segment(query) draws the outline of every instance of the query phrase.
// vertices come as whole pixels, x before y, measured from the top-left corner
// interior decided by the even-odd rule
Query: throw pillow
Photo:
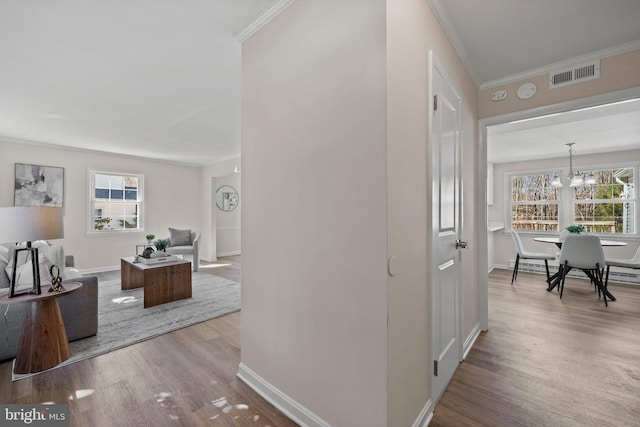
[[[49,272],[49,268],[53,263],[51,259],[59,249],[50,246],[46,241],[33,241],[31,247],[38,248],[39,256],[40,281],[42,286],[51,283]],[[27,258],[29,253],[26,251],[21,251],[18,255],[16,273],[16,285],[19,286],[33,284],[33,277],[30,256]],[[5,268],[7,279],[10,283],[14,267],[14,253],[16,249],[22,248],[26,248],[26,243],[22,242],[10,248],[8,255],[8,264]]]
[[[62,275],[64,280],[69,280],[82,277],[82,274],[77,269],[69,267],[70,268],[65,268]]]
[[[6,268],[8,264],[9,260],[8,256],[9,252],[8,248],[0,245],[0,289],[4,288],[8,288],[10,284],[10,280],[6,274]]]
[[[191,235],[191,230],[181,230],[177,229],[169,228],[171,246],[192,246]]]
[[[16,285],[21,286],[33,284],[33,279],[32,264],[29,259],[29,262],[25,262],[16,268]],[[42,253],[39,253],[39,259],[40,281],[41,285],[46,285],[51,284],[51,281],[49,273],[49,269],[52,264],[50,260]],[[13,271],[13,260],[11,260],[5,270],[7,274],[8,278],[12,277]]]

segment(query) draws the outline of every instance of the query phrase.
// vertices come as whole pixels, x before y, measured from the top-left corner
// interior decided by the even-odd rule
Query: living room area
[[[235,376],[240,357],[240,311],[230,313],[96,356],[80,360],[37,374],[14,380],[12,373],[13,364],[11,360],[0,363],[0,402],[15,404],[57,402],[69,402],[69,416],[73,425],[85,426],[142,425],[167,425],[172,420],[189,426],[207,422],[216,425],[226,425],[230,422],[260,425],[297,426]],[[232,282],[240,282],[241,255],[220,256],[216,262],[201,261],[200,275],[207,275]],[[101,283],[120,280],[120,270],[97,272],[94,277]],[[123,335],[132,333],[125,329]]]
[[[44,165],[64,169],[63,238],[49,240],[49,249],[41,249],[41,254],[58,254],[50,260],[59,266],[71,255],[74,264],[63,273],[72,282],[82,275],[83,288],[59,299],[61,310],[77,314],[67,329],[90,328],[82,337],[69,335],[71,358],[55,369],[29,375],[14,375],[14,355],[5,355],[0,366],[0,403],[30,403],[75,401],[70,410],[86,411],[84,415],[73,413],[74,423],[112,407],[115,412],[122,402],[96,406],[101,396],[92,395],[90,399],[81,399],[93,393],[101,394],[102,384],[109,384],[119,376],[129,386],[136,383],[135,375],[147,376],[158,368],[161,377],[170,373],[177,375],[172,381],[181,383],[176,363],[188,370],[204,364],[202,358],[221,353],[216,359],[221,362],[235,356],[235,370],[239,360],[240,258],[241,174],[233,172],[240,162],[237,158],[206,168],[192,167],[119,155],[17,143],[0,138],[0,183],[0,205],[13,210],[15,196],[16,164]],[[208,230],[200,235],[198,271],[190,271],[194,295],[190,298],[143,309],[141,289],[121,290],[121,258],[136,256],[137,247],[152,233],[157,241],[171,236],[170,227],[182,230]],[[134,172],[144,177],[144,229],[128,232],[107,231],[102,234],[91,234],[87,228],[96,224],[91,218],[89,165],[99,171]],[[9,328],[17,309],[26,304],[9,303],[1,306],[3,315],[0,342],[4,349],[20,338],[21,328]],[[216,191],[222,187],[236,190],[236,205],[216,205]],[[82,386],[74,385],[74,396],[62,396],[47,384],[62,384],[79,377]],[[77,297],[66,310],[62,303],[79,292],[90,292],[91,308]],[[177,354],[184,345],[184,340],[200,342],[201,348],[194,354]],[[230,402],[216,406],[208,402],[207,407],[218,414],[223,410],[243,412]],[[160,406],[171,412],[171,397],[165,395],[167,387],[154,392],[162,402]],[[141,414],[141,419],[157,419],[159,426],[166,421],[166,415]],[[212,325],[206,320],[228,314]],[[260,399],[254,392],[242,402]],[[154,316],[145,327],[141,316]],[[208,212],[192,207],[210,205]],[[170,345],[174,350],[166,348],[167,340],[177,340]],[[208,188],[206,198],[200,193],[202,188]],[[91,327],[90,317],[95,315],[96,323]],[[114,362],[115,358],[126,357],[124,362]],[[102,419],[114,421],[115,414]],[[41,277],[48,276],[49,271],[41,271]],[[82,407],[91,400],[90,408]],[[139,370],[142,360],[146,368]],[[5,241],[4,248],[13,246]],[[216,380],[223,385],[223,377]],[[98,353],[91,351],[100,346]]]
[[[550,10],[532,3],[535,14],[521,14],[521,5],[493,2],[460,6],[462,12],[474,12],[460,30],[475,28],[480,16],[497,21],[477,26],[478,58],[486,59],[490,69],[482,73],[461,54],[440,11],[456,3],[437,0],[256,0],[161,2],[29,2],[9,0],[0,6],[0,51],[7,60],[0,72],[0,209],[17,208],[17,164],[56,170],[65,236],[43,239],[64,252],[54,263],[93,282],[96,328],[68,344],[68,358],[51,369],[17,375],[11,356],[0,360],[0,407],[64,409],[72,426],[150,425],[155,426],[324,426],[605,425],[616,417],[629,425],[637,417],[638,373],[635,365],[638,292],[615,290],[619,301],[604,308],[586,285],[583,298],[546,292],[542,276],[523,271],[513,286],[501,271],[488,275],[486,128],[498,117],[510,121],[640,97],[640,8],[625,0],[605,6],[590,0],[591,13],[578,14],[567,4]],[[178,263],[156,268],[134,258],[171,235],[170,229],[199,233],[198,252],[190,269]],[[608,48],[599,78],[551,89],[546,83],[551,64],[574,65],[580,56]],[[30,323],[61,331],[91,324],[76,306],[61,307],[91,287],[75,283],[62,293],[41,295],[80,319]],[[628,21],[627,40],[611,40],[614,17],[596,29],[584,19],[599,19],[613,10]],[[169,275],[179,276],[180,294],[147,303],[147,284],[160,283],[164,293]],[[0,300],[2,331],[31,296]],[[49,185],[49,175],[35,174],[28,186]],[[527,43],[543,41],[541,33],[554,41],[530,50]],[[108,350],[85,358],[96,344]],[[601,366],[616,351],[619,363]],[[0,347],[18,338],[0,335]],[[38,349],[30,354],[44,360],[49,354]],[[489,30],[499,31],[495,39],[485,43]],[[505,36],[504,22],[516,30]],[[587,364],[575,364],[577,352]]]

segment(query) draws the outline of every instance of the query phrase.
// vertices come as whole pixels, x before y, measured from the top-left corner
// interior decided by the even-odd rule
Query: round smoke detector
[[[517,89],[517,95],[519,99],[528,99],[535,95],[537,88],[535,84],[533,83],[526,83],[522,85]]]

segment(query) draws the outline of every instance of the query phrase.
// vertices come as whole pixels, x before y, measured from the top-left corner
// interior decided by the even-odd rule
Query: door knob
[[[463,241],[458,239],[457,241],[456,239],[456,243],[455,245],[456,249],[457,249],[461,248],[466,249],[468,244],[466,241]]]

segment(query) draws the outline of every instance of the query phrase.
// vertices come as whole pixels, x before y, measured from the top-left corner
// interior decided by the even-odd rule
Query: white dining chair
[[[604,270],[606,263],[599,236],[575,234],[566,237],[561,249],[560,256],[561,281],[560,286],[560,297],[562,299],[566,275],[573,268],[581,269],[591,280],[595,285],[599,295],[603,296],[606,305],[608,306],[606,288],[604,281],[603,283]]]
[[[544,253],[532,252],[525,250],[520,237],[517,231],[513,230],[511,232],[512,236],[516,249],[517,253],[513,272],[512,275],[511,285],[517,279],[517,275],[519,266],[520,259],[527,259],[544,260],[546,270],[547,282],[550,285],[550,276],[548,262],[550,260],[555,260],[555,255]]]
[[[611,266],[618,267],[634,269],[640,269],[640,247],[639,247],[634,257],[630,259],[626,259],[610,258],[605,260],[607,266],[606,271],[605,288],[608,284],[609,274]]]

